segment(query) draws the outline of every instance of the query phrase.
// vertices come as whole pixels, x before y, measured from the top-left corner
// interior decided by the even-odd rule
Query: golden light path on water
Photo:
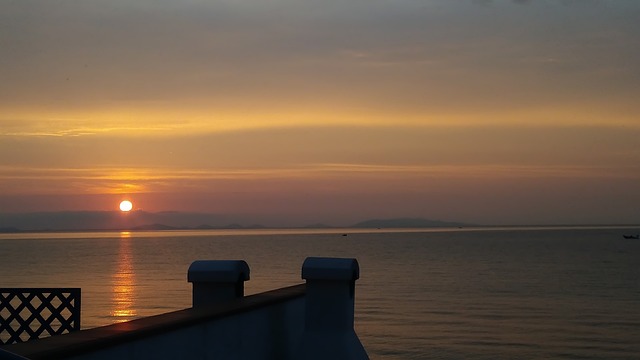
[[[135,304],[135,280],[132,257],[131,244],[131,232],[124,231],[120,233],[120,243],[118,255],[117,271],[113,273],[112,280],[113,287],[112,294],[112,307],[111,315],[115,322],[123,322],[131,320],[137,315]]]

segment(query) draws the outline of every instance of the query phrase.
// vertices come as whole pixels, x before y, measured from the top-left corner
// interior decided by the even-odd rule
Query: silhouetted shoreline
[[[456,230],[509,229],[517,230],[528,229],[559,229],[574,228],[578,229],[601,228],[640,228],[640,224],[558,224],[548,225],[544,224],[536,225],[478,225],[456,226],[389,226],[385,227],[367,226],[315,226],[311,225],[303,226],[293,226],[287,227],[255,225],[247,226],[235,224],[231,224],[227,226],[212,226],[206,225],[194,227],[179,227],[160,224],[152,224],[128,228],[105,228],[71,229],[21,229],[13,227],[6,227],[0,228],[0,234],[41,233],[72,233],[95,232],[128,232],[132,231],[139,232],[186,231],[231,230],[297,230],[346,230],[350,229],[357,230],[378,230],[385,231],[417,229],[432,230]]]

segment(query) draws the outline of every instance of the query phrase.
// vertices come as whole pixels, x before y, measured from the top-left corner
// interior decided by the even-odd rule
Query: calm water
[[[318,231],[242,231],[40,234],[0,234],[0,270],[2,287],[81,287],[83,291],[83,327],[88,328],[189,307],[191,287],[186,280],[186,271],[191,262],[198,259],[245,259],[251,267],[251,280],[245,284],[247,294],[299,283],[301,263],[308,256],[356,257],[359,261],[362,273],[356,289],[356,330],[372,359],[640,359],[640,240],[624,240],[621,234],[638,233],[640,229],[575,229],[498,229],[396,232]]]

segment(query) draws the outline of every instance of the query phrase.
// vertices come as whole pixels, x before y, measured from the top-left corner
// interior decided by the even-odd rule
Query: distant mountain
[[[467,224],[456,222],[449,222],[436,220],[432,220],[420,218],[396,218],[392,219],[375,219],[363,221],[353,225],[350,227],[357,228],[421,228],[444,227],[454,227],[469,226]]]
[[[192,229],[201,230],[206,230],[227,229],[263,229],[268,227],[258,224],[253,224],[248,226],[244,226],[236,223],[232,223],[227,225],[222,226],[218,226],[206,225],[206,224],[195,227]]]
[[[228,224],[233,222],[232,216],[201,213],[175,212],[159,212],[155,213],[138,210],[125,213],[118,211],[72,211],[50,212],[14,213],[0,213],[0,229],[4,232],[27,231],[76,231],[99,230],[168,230],[173,229],[196,228],[203,223],[212,228],[228,228]]]
[[[138,230],[136,231],[145,230],[185,230],[189,228],[182,227],[178,227],[170,226],[162,224],[151,224],[149,225],[143,225],[134,227],[129,230]]]
[[[139,210],[126,213],[118,211],[73,211],[51,212],[15,213],[0,213],[0,233],[6,233],[36,231],[54,231],[147,230],[222,229],[262,229],[270,227],[257,224],[250,218],[234,215],[180,212],[171,211],[154,213]],[[395,218],[391,219],[376,219],[363,221],[350,226],[354,228],[420,228],[469,226],[468,224],[431,220],[420,218]],[[319,229],[333,228],[334,227],[320,222],[300,227]]]
[[[302,228],[309,229],[324,229],[333,228],[332,226],[321,223],[316,223],[314,224],[310,224],[302,227]]]

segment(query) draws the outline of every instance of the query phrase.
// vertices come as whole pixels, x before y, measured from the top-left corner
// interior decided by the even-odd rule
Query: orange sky
[[[636,1],[399,1],[357,0],[317,2],[293,1],[141,1],[43,2],[25,0],[2,5],[0,47],[0,212],[112,210],[124,196],[134,199],[136,208],[151,211],[171,210],[239,214],[244,218],[284,226],[323,222],[341,225],[372,217],[419,217],[488,224],[577,223],[637,223],[640,206],[639,89],[640,27],[636,21],[640,6]]]

